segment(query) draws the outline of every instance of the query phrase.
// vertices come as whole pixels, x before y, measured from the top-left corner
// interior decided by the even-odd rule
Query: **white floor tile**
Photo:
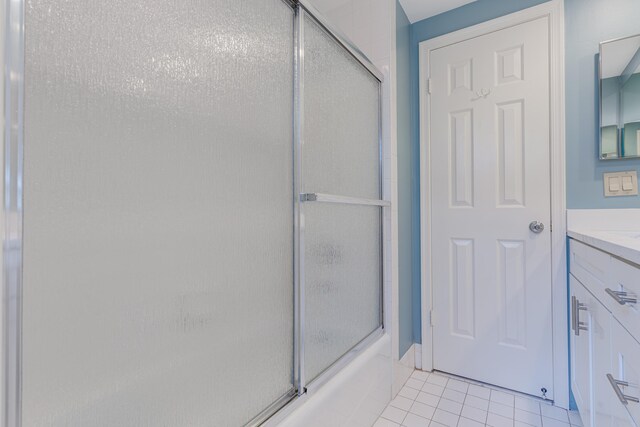
[[[422,391],[428,393],[439,396],[441,396],[444,390],[444,387],[433,384],[428,382],[428,379],[427,381],[423,387],[422,386]]]
[[[424,383],[423,381],[420,381],[414,378],[410,378],[406,381],[405,386],[419,390],[423,387]]]
[[[407,411],[402,410],[398,408],[391,406],[387,406],[383,412],[382,411],[381,417],[397,423],[402,423],[407,414]]]
[[[460,414],[462,410],[462,404],[447,399],[441,398],[439,404],[438,403],[438,408],[457,415],[461,415]]]
[[[416,370],[412,373],[411,377],[419,381],[426,381],[429,375],[429,373],[427,372]]]
[[[401,427],[399,426],[401,425],[383,418],[379,418],[373,426],[374,427]]]
[[[492,413],[488,413],[487,421],[486,425],[493,427],[513,427],[514,423],[513,419],[508,418]]]
[[[489,401],[475,396],[469,395],[467,395],[464,404],[465,405],[471,406],[482,410],[488,411],[489,403]]]
[[[489,407],[489,412],[494,413],[500,415],[504,417],[514,419],[514,408],[511,406],[501,404],[491,400]]]
[[[419,392],[419,393],[415,400],[418,402],[434,407],[437,407],[440,400],[440,397],[427,393],[423,392]]]
[[[572,426],[581,427],[583,426],[583,424],[580,416],[578,412],[576,411],[569,411],[568,416],[569,414],[569,419]]]
[[[412,406],[413,402],[414,401],[410,399],[402,396],[398,396],[390,402],[390,405],[393,406],[402,410],[408,411],[411,406]]]
[[[431,374],[427,380],[426,382],[437,385],[443,387],[445,387],[448,381],[448,378],[439,374]]]
[[[452,389],[459,392],[466,393],[468,389],[469,385],[469,384],[463,381],[458,380],[454,379],[449,379],[449,380],[446,385],[447,390],[448,389]]]
[[[501,391],[495,390],[491,390],[491,395],[490,399],[492,402],[496,402],[505,405],[514,407],[514,395],[506,393]]]
[[[545,417],[550,418],[561,421],[565,423],[569,423],[568,414],[566,410],[558,407],[547,405],[541,405],[542,416]]]
[[[419,391],[406,386],[402,388],[398,394],[400,396],[413,400],[418,396]]]
[[[515,408],[518,409],[530,412],[537,414],[540,414],[540,403],[532,399],[523,398],[519,396],[515,398]]]
[[[430,420],[426,418],[421,417],[412,413],[409,413],[405,418],[405,419],[402,424],[402,426],[407,427],[428,427],[430,423]]]
[[[442,396],[443,398],[451,400],[459,403],[463,403],[465,399],[466,395],[465,393],[453,390],[453,389],[446,388],[443,393]]]
[[[462,411],[461,416],[472,420],[480,422],[484,425],[486,421],[487,417],[487,411],[486,411],[469,406],[464,405]]]
[[[538,427],[542,427],[542,422],[540,414],[537,414],[520,409],[515,408],[515,420],[526,424],[531,426]]]
[[[542,417],[542,423],[543,427],[568,427],[571,425],[563,422],[552,418]]]
[[[410,409],[409,412],[425,418],[432,419],[435,409],[434,407],[419,402],[415,402]]]
[[[456,427],[459,419],[459,416],[441,409],[437,409],[434,414],[432,420],[448,427]]]
[[[569,412],[536,399],[471,383],[443,374],[415,370],[395,398],[386,408],[373,427],[584,427],[577,412]]]
[[[461,416],[458,423],[458,427],[485,427],[485,424],[472,420],[462,417]]]
[[[473,384],[470,384],[468,390],[468,394],[474,396],[487,400],[489,400],[491,390],[488,388]]]

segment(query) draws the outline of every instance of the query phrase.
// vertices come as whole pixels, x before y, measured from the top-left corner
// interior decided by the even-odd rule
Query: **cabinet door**
[[[636,400],[640,399],[640,344],[616,321],[612,321],[612,354],[613,364],[611,374],[614,380],[620,381],[616,384],[612,384],[607,380],[607,390],[610,396],[613,413],[613,425],[617,427],[638,427],[640,423],[640,403]]]
[[[611,329],[612,317],[610,313],[600,301],[591,294],[589,292],[585,301],[588,308],[589,316],[589,329],[588,333],[591,341],[592,367],[592,423],[593,427],[606,427],[612,425],[612,410],[610,398],[610,389],[606,375],[611,369],[612,364],[611,355]]]
[[[571,296],[571,374],[571,387],[585,427],[594,427],[593,421],[592,394],[592,372],[591,331],[591,314],[587,304],[590,298],[590,294],[572,274],[570,278]]]

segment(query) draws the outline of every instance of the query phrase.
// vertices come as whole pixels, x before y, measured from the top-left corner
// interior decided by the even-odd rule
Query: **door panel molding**
[[[433,50],[544,17],[549,18],[550,56],[550,135],[551,215],[552,228],[551,239],[552,273],[553,359],[554,405],[569,408],[569,385],[567,323],[566,251],[565,141],[564,137],[565,121],[564,77],[564,0],[552,0],[545,3],[432,39],[419,43],[420,152],[421,262],[421,313],[427,313],[432,310],[431,245],[431,182],[429,165],[430,153],[429,116],[429,56]],[[517,45],[510,51],[496,53],[496,66],[500,66],[496,74],[501,86],[508,86],[510,81],[518,78]],[[422,370],[433,370],[433,332],[428,315],[422,315]],[[461,79],[456,87],[473,84],[466,81],[464,71],[455,76]]]

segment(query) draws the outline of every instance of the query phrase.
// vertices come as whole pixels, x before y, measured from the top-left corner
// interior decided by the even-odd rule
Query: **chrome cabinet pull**
[[[541,233],[544,229],[544,224],[540,222],[536,221],[532,221],[529,225],[529,230],[537,234]]]
[[[571,304],[572,306],[572,328],[576,336],[580,336],[580,331],[587,331],[588,329],[585,323],[580,321],[579,313],[581,310],[586,311],[587,309],[586,304],[580,303],[578,299],[574,296],[572,296]]]
[[[634,296],[630,296],[627,292],[623,291],[615,291],[607,287],[605,290],[607,294],[613,298],[617,302],[621,305],[630,304],[636,304],[638,299]]]
[[[573,331],[575,332],[576,330],[577,325],[576,316],[576,302],[577,300],[575,296],[571,296],[571,325]]]
[[[614,378],[611,374],[607,374],[607,378],[615,392],[618,398],[622,404],[627,405],[629,402],[640,403],[640,399],[632,396],[625,395],[620,388],[620,386],[626,387],[630,386],[628,382],[614,379]]]

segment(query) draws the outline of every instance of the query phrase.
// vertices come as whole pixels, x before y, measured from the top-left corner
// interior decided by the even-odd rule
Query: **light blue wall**
[[[399,155],[398,171],[405,169],[411,170],[413,185],[411,189],[413,210],[411,231],[412,237],[412,258],[411,263],[412,275],[412,296],[413,334],[415,342],[421,343],[420,292],[420,259],[419,164],[419,119],[418,46],[419,42],[505,15],[542,3],[548,0],[479,0],[448,12],[411,24],[410,50],[411,68],[411,164],[402,163]],[[400,312],[407,308],[401,305]]]
[[[398,163],[405,166],[398,169],[398,182],[399,272],[399,323],[399,353],[401,358],[414,342],[413,330],[411,261],[412,217],[412,202],[411,197],[413,184],[411,170],[410,105],[410,60],[409,49],[410,23],[400,3],[396,0],[396,39],[397,47],[396,65],[397,77],[397,149]]]
[[[566,107],[567,208],[640,208],[640,197],[635,196],[627,197],[604,198],[602,176],[604,172],[640,169],[640,160],[619,160],[603,161],[597,160],[598,146],[598,109],[597,56],[600,42],[611,39],[640,33],[640,26],[638,22],[640,15],[640,0],[565,0],[565,33]]]

